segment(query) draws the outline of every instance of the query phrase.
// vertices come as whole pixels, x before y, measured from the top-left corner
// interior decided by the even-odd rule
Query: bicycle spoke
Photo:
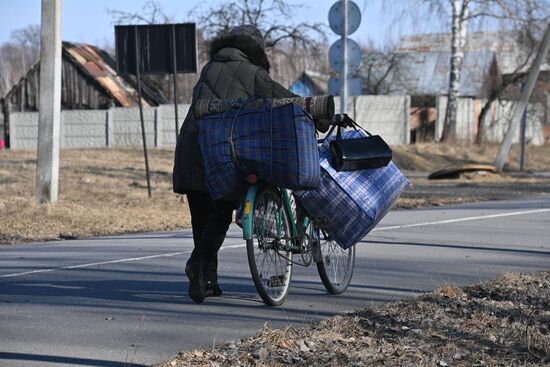
[[[339,294],[345,291],[350,283],[353,272],[355,253],[354,247],[344,250],[323,231],[319,231],[320,241],[320,246],[322,262],[318,263],[317,265],[321,279],[326,288],[330,293]]]

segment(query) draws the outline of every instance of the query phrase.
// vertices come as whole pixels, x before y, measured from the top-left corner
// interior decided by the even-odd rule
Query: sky
[[[131,12],[139,12],[147,0],[62,0],[62,40],[67,41],[87,43],[102,46],[114,43],[114,28],[111,15],[107,14],[107,9],[113,9]],[[382,45],[389,39],[395,42],[399,33],[409,33],[413,30],[412,26],[398,27],[390,6],[384,4],[384,0],[354,0],[362,12],[362,21],[358,30],[349,37],[356,41],[366,43],[369,38],[377,45]],[[41,0],[0,0],[0,44],[9,40],[12,31],[23,28],[31,24],[39,24]],[[194,19],[190,15],[190,11],[197,7],[202,7],[219,4],[222,0],[155,0],[168,15],[174,15],[175,20],[179,22],[188,21],[193,23]],[[299,8],[294,21],[303,21],[322,22],[328,24],[328,11],[337,0],[286,0],[290,3],[297,3],[304,4],[307,8]],[[329,30],[328,34],[330,43],[338,38]]]

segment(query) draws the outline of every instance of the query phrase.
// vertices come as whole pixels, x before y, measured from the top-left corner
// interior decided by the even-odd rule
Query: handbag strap
[[[344,119],[346,119],[349,127],[350,125],[355,131],[359,131],[359,129],[365,132],[368,136],[372,136],[373,135],[364,128],[357,123],[346,114],[344,114]],[[342,140],[342,134],[341,132],[342,128],[339,124],[337,128],[336,140]]]
[[[268,109],[269,105],[267,97],[254,95],[249,98],[242,103],[236,113],[233,119],[231,127],[230,134],[228,138],[228,142],[230,146],[230,150],[232,159],[237,168],[241,170],[241,167],[237,157],[234,142],[234,130],[236,121],[239,115],[246,106],[252,102],[258,99],[262,99],[264,103],[263,102],[263,107],[264,107],[262,112],[264,112]]]

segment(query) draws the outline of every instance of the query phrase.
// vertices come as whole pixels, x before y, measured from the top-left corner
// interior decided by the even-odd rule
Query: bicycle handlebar
[[[323,96],[278,98],[260,98],[248,102],[248,107],[257,108],[261,107],[266,103],[271,107],[281,106],[287,104],[292,103],[301,107],[310,114],[316,120],[326,120],[331,121],[334,116],[334,97],[330,95],[323,95]],[[233,109],[237,109],[242,106],[245,101],[241,99],[215,100],[208,99],[200,99],[194,102],[194,114],[197,119],[210,115],[224,112]]]
[[[333,120],[331,124],[331,126],[346,128],[347,127],[353,127],[354,125],[354,121],[346,114],[335,114]]]

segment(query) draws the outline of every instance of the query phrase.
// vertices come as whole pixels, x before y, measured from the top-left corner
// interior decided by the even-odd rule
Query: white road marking
[[[550,207],[545,209],[538,209],[534,210],[513,212],[496,214],[479,216],[459,218],[455,219],[436,221],[404,225],[383,227],[373,229],[372,232],[377,231],[392,230],[397,229],[418,227],[425,226],[443,224],[462,222],[469,221],[485,219],[498,218],[502,217],[513,216],[546,212],[550,212]]]
[[[171,257],[184,254],[188,254],[193,251],[185,251],[183,252],[179,252],[162,254],[146,256],[142,257],[130,258],[114,260],[76,265],[54,268],[43,269],[19,273],[10,274],[4,275],[0,275],[0,278],[16,277],[19,276],[32,274],[54,272],[52,271],[64,270],[77,269],[109,264],[146,260],[164,257]],[[244,243],[240,245],[226,246],[221,248],[221,250],[227,249],[238,248],[246,246]]]
[[[488,219],[512,216],[550,212],[550,208],[543,209],[540,209],[496,214],[468,217],[445,220],[395,226],[380,227],[373,229],[372,232],[408,228],[452,223]],[[75,265],[63,267],[43,269],[19,273],[0,275],[0,278],[6,278],[41,273],[46,273],[61,270],[65,270],[85,268],[94,266],[135,261],[140,261],[164,257],[171,257],[191,253],[191,251],[185,251],[183,252],[179,252],[153,255],[141,257],[122,259],[100,262]],[[241,244],[239,245],[225,246],[220,249],[222,250],[246,247],[246,244]]]

